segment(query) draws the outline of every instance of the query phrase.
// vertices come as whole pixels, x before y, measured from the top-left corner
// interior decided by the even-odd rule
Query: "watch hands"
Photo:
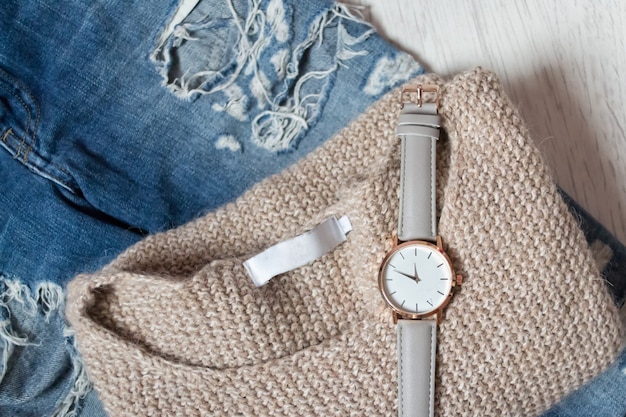
[[[418,282],[422,279],[420,279],[418,274],[417,271],[416,263],[414,263],[414,278],[416,282]]]
[[[398,273],[414,280],[417,282],[421,281],[420,280],[419,276],[418,278],[416,267],[415,266],[415,271],[414,275],[413,275],[396,270]]]

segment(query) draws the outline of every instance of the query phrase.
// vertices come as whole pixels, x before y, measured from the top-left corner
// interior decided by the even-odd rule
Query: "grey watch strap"
[[[439,137],[439,118],[436,103],[424,103],[420,106],[413,103],[404,103],[403,108],[398,120],[397,134],[401,139],[400,205],[398,223],[398,237],[399,241],[420,240],[435,241],[437,233],[436,222],[436,142]]]
[[[434,417],[435,366],[436,356],[437,327],[437,320],[410,320],[400,319],[397,326],[398,372],[398,417]]]

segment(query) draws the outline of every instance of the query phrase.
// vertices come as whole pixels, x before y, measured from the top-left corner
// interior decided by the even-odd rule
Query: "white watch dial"
[[[444,304],[451,291],[454,278],[450,263],[445,255],[434,245],[426,243],[415,243],[411,242],[403,244],[388,256],[381,268],[380,285],[386,300],[397,310],[404,313],[416,315],[428,314]]]

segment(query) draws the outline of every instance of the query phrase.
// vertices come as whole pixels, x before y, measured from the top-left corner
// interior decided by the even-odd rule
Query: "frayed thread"
[[[21,336],[15,333],[11,321],[11,311],[8,304],[13,301],[21,304],[24,310],[29,313],[35,314],[37,307],[36,300],[30,296],[30,289],[26,286],[18,282],[9,280],[2,279],[0,281],[4,286],[4,290],[0,295],[0,307],[3,313],[4,319],[0,321],[0,341],[2,348],[2,368],[0,372],[0,381],[3,380],[7,370],[9,360],[14,351],[16,346],[21,346],[36,345],[36,343],[30,342],[27,336]]]
[[[0,372],[0,382],[4,379],[8,365],[9,360],[16,346],[25,346],[33,344],[29,342],[27,337],[19,336],[13,332],[10,320],[2,320],[0,323],[0,340],[2,344],[2,369]]]
[[[394,56],[384,56],[378,60],[375,67],[371,73],[364,88],[364,92],[369,95],[374,96],[381,94],[387,88],[396,85],[401,82],[403,82],[420,73],[424,69],[408,54],[403,52],[399,52]]]
[[[75,417],[77,414],[77,408],[78,402],[88,394],[94,386],[88,376],[80,356],[77,351],[76,354],[72,357],[73,373],[74,382],[69,392],[63,401],[58,406],[51,416],[52,417]]]
[[[36,313],[37,305],[37,300],[30,295],[31,291],[29,287],[17,281],[4,279],[0,279],[0,283],[4,284],[4,290],[0,295],[0,307],[7,311],[10,318],[10,311],[8,308],[8,303],[15,301],[22,305],[25,311],[32,314]]]
[[[40,283],[33,292],[28,286],[16,280],[10,280],[0,276],[0,283],[4,289],[0,294],[0,308],[5,318],[0,321],[0,346],[2,346],[2,369],[0,373],[0,382],[4,379],[10,359],[16,347],[35,346],[40,346],[39,342],[30,341],[28,336],[17,334],[13,328],[10,303],[17,303],[21,305],[24,312],[32,317],[39,312],[43,313],[43,318],[47,324],[54,313],[64,316],[65,295],[62,287],[52,283]],[[73,370],[73,377],[74,383],[66,396],[51,414],[52,417],[73,417],[77,415],[78,401],[86,396],[92,388],[92,384],[88,377],[80,356],[76,350],[74,331],[66,324],[62,334],[71,341],[71,347],[75,352],[71,355]]]
[[[296,46],[291,61],[281,65],[281,72],[286,80],[297,79],[291,97],[286,97],[287,91],[277,95],[274,99],[266,101],[270,108],[259,113],[252,121],[252,142],[258,146],[271,151],[282,151],[290,148],[303,131],[307,129],[312,121],[318,116],[322,101],[326,92],[326,87],[310,88],[309,83],[327,80],[341,66],[346,66],[345,62],[359,56],[366,56],[369,52],[365,50],[357,50],[353,48],[374,33],[374,29],[354,15],[346,5],[336,4],[333,8],[322,14],[313,22],[305,40]],[[300,60],[304,53],[316,43],[321,44],[324,38],[324,30],[338,19],[352,20],[370,27],[357,37],[350,35],[341,22],[337,23],[337,44],[335,62],[326,70],[310,71],[304,74],[300,74]],[[304,95],[300,94],[305,88],[312,92]],[[265,96],[269,97],[269,91],[265,91]]]
[[[237,152],[241,151],[241,145],[234,136],[230,135],[222,135],[217,140],[215,145],[217,149],[227,149],[233,152]]]
[[[36,291],[37,295],[35,302],[42,307],[46,322],[49,322],[51,314],[60,310],[63,311],[65,298],[63,290],[60,286],[50,283],[43,283],[38,286]]]
[[[244,69],[251,56],[259,53],[269,42],[262,29],[265,24],[265,17],[260,8],[261,0],[251,0],[249,6],[249,15],[245,20],[240,17],[232,0],[227,0],[226,3],[232,16],[232,21],[240,35],[235,49],[235,69],[231,74],[211,88],[206,88],[208,83],[222,76],[221,70],[206,70],[191,74],[186,71],[180,78],[172,80],[169,73],[173,59],[172,48],[178,47],[183,40],[192,41],[197,40],[188,34],[190,28],[198,29],[203,28],[209,30],[214,26],[223,22],[211,21],[208,15],[198,23],[177,23],[176,27],[166,29],[167,36],[162,37],[159,45],[151,56],[152,60],[160,65],[164,84],[176,96],[183,99],[189,99],[198,94],[205,95],[212,94],[229,89]],[[170,44],[168,40],[169,35],[175,36]],[[180,17],[175,16],[177,21]]]
[[[363,20],[358,9],[338,2],[317,16],[310,25],[306,38],[294,47],[291,53],[284,47],[290,36],[289,17],[291,13],[282,0],[271,0],[264,11],[260,0],[248,0],[246,16],[236,7],[235,0],[227,0],[225,4],[231,17],[212,18],[208,15],[196,22],[181,21],[174,27],[167,26],[168,37],[163,37],[151,58],[160,65],[165,85],[177,96],[184,99],[190,99],[197,94],[206,95],[220,92],[225,95],[226,105],[214,104],[213,110],[224,111],[242,122],[247,119],[248,98],[237,83],[238,78],[246,78],[251,97],[255,99],[260,112],[252,119],[251,139],[257,146],[272,151],[286,150],[294,146],[297,139],[310,125],[320,113],[332,76],[340,66],[346,67],[346,61],[369,54],[365,49],[358,50],[357,46],[375,32],[374,28]],[[202,38],[192,36],[200,29],[205,30],[229,25],[238,38],[233,44],[234,58],[228,72],[221,68],[188,69],[174,79],[170,73],[174,49],[186,42],[204,42]],[[321,46],[324,41],[326,28],[336,25],[336,48],[334,60],[326,67],[311,69],[304,72],[300,61],[316,43]],[[279,91],[272,91],[273,86],[260,64],[261,55],[272,44],[277,45],[277,51],[270,60],[278,79],[285,86]],[[343,24],[348,21],[356,22],[366,28],[356,36],[351,35]],[[178,13],[175,20],[181,19]]]

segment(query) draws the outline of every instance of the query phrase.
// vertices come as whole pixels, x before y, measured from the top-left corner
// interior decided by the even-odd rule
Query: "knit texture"
[[[283,173],[263,181],[233,203],[177,229],[145,238],[97,274],[78,276],[68,287],[67,312],[89,373],[107,410],[113,416],[396,416],[397,381],[396,328],[377,287],[377,270],[397,231],[400,155],[395,126],[400,109],[400,93],[394,90],[315,152]],[[619,317],[575,220],[569,213],[523,123],[492,73],[478,69],[445,82],[434,76],[419,77],[416,82],[441,84],[444,136],[438,144],[438,194],[439,230],[458,273],[464,275],[464,284],[450,303],[439,330],[436,387],[437,416],[533,416],[542,412],[567,393],[596,375],[616,357],[621,341]],[[261,288],[254,287],[241,262],[277,242],[308,231],[330,215],[348,215],[354,227],[346,242],[314,263],[280,276]]]

